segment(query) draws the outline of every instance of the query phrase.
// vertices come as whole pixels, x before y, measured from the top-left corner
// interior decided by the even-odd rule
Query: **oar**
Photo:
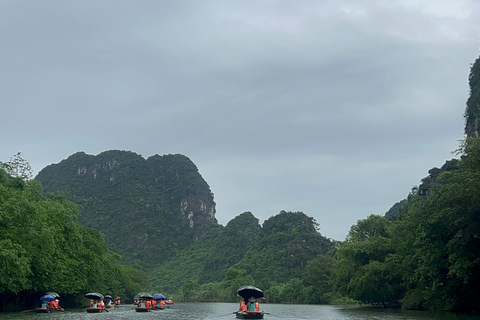
[[[214,318],[223,317],[231,314],[233,313],[229,313],[227,314],[219,315],[214,317]],[[234,315],[236,312],[233,312]]]
[[[21,313],[32,312],[36,310],[37,309],[32,309],[30,310],[25,310],[21,311]]]

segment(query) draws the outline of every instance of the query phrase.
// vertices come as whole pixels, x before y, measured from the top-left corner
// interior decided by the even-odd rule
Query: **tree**
[[[336,289],[341,293],[365,303],[380,303],[385,306],[389,303],[396,303],[401,298],[402,290],[402,286],[401,277],[397,270],[397,260],[393,259],[395,251],[391,241],[390,232],[393,222],[377,215],[370,215],[367,219],[359,220],[356,225],[352,226],[348,236],[347,241],[341,244],[336,254],[337,261],[334,268],[335,272],[335,277],[334,281]]]
[[[11,176],[20,178],[25,181],[32,179],[33,175],[33,171],[30,165],[26,160],[21,157],[21,152],[17,152],[17,154],[11,157],[9,162],[5,163],[2,163],[2,166],[6,171]]]
[[[307,291],[306,299],[308,303],[323,304],[328,304],[330,301],[333,289],[331,281],[333,270],[333,266],[335,261],[333,257],[329,255],[319,255],[307,264],[305,275],[302,280],[303,284]]]

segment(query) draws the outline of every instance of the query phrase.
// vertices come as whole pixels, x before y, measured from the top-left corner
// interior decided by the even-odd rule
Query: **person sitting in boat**
[[[54,309],[59,310],[60,310],[59,300],[58,298],[54,300]]]
[[[254,297],[250,297],[248,300],[247,306],[247,310],[250,311],[256,311],[255,305],[256,299]]]
[[[150,309],[151,307],[151,301],[148,299],[147,298],[145,305],[147,309]]]
[[[240,312],[244,312],[247,311],[247,307],[245,301],[246,300],[242,300],[240,303],[240,307],[239,310]]]
[[[48,308],[48,304],[47,301],[42,301],[41,308],[43,309],[47,309]]]
[[[112,305],[113,304],[111,299],[108,299],[106,306],[110,308]]]
[[[48,307],[50,310],[54,310],[55,308],[55,306],[54,301],[48,301],[47,303]]]
[[[157,304],[156,300],[152,300],[152,308],[155,309]]]
[[[98,306],[98,301],[96,300],[91,300],[90,307],[91,308],[97,308]]]
[[[98,303],[97,308],[104,309],[105,309],[105,305],[103,300],[100,300]]]
[[[163,309],[164,307],[164,301],[162,300],[160,300],[160,308]]]

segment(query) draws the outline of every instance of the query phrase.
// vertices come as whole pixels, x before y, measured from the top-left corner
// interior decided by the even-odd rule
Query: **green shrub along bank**
[[[43,193],[40,182],[10,176],[4,169],[0,170],[0,308],[4,309],[15,308],[11,305],[32,308],[39,297],[48,291],[55,291],[63,297],[62,301],[63,305],[76,302],[75,296],[91,291],[107,292],[125,297],[130,296],[139,290],[142,285],[142,278],[136,269],[118,264],[119,256],[105,248],[102,234],[77,223],[80,208],[63,197]]]

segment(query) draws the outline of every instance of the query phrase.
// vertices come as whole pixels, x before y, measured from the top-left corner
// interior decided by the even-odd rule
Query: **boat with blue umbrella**
[[[166,297],[162,294],[158,293],[154,295],[153,300],[155,300],[156,304],[155,305],[155,309],[159,309],[161,310],[165,308],[165,305],[164,300],[166,300]]]
[[[50,308],[48,304],[50,302],[52,302],[57,298],[50,294],[44,294],[40,299],[41,303],[42,301],[41,307],[36,308],[35,311],[38,313],[49,313],[54,311],[55,310],[54,308]]]

